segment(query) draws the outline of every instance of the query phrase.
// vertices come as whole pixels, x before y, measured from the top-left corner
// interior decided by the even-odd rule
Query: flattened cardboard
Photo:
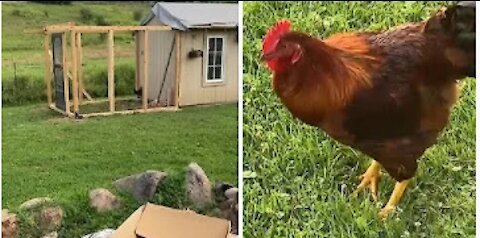
[[[135,238],[139,237],[148,238],[223,238],[229,237],[230,225],[229,221],[197,214],[191,211],[179,210],[152,204],[146,204],[135,211],[116,231],[111,238]]]
[[[142,237],[149,238],[194,238],[226,238],[229,231],[229,222],[221,219],[200,215],[190,211],[185,211],[149,204],[147,204],[140,220],[137,225],[136,234]]]
[[[120,227],[118,227],[111,237],[112,238],[137,238],[137,236],[135,233],[136,228],[137,224],[141,217],[144,210],[145,206],[140,206],[135,212],[130,215],[130,217],[125,220]]]

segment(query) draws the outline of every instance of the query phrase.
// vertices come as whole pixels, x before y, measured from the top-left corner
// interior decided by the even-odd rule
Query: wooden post
[[[108,95],[110,108],[110,112],[114,112],[115,110],[115,92],[114,71],[114,31],[109,29],[108,34]]]
[[[149,34],[148,30],[144,30],[144,46],[143,53],[144,51],[143,64],[143,77],[144,75],[143,82],[143,86],[142,93],[143,91],[142,99],[143,109],[146,110],[148,109],[148,98],[147,100],[148,94],[148,63],[149,65],[148,57],[149,51],[148,42]]]
[[[65,106],[65,110],[66,114],[69,114],[70,112],[69,90],[69,83],[68,72],[67,55],[66,57],[67,51],[67,38],[66,36],[67,32],[64,32],[62,35],[62,44],[63,60],[62,58],[63,63],[63,67],[64,87],[64,94]]]
[[[140,50],[139,43],[140,45],[139,38],[139,31],[134,31],[135,37],[135,49],[136,53],[135,58],[136,56],[135,65],[135,90],[138,90],[139,88],[140,83],[139,82],[139,69],[140,57],[140,53],[139,48]]]
[[[83,91],[84,93],[83,74],[83,52],[81,40],[82,33],[77,33],[76,43],[77,45],[77,58],[78,56],[77,65],[77,77],[79,84],[79,103],[83,103],[82,102],[84,98]]]
[[[44,39],[44,57],[45,65],[45,72],[44,77],[46,86],[46,90],[48,105],[50,106],[52,103],[52,88],[51,84],[52,76],[52,58],[50,54],[50,50],[49,43],[51,38],[51,34],[46,33]]]
[[[176,44],[176,50],[175,59],[176,64],[175,68],[176,72],[175,81],[176,84],[175,89],[176,90],[175,95],[175,105],[178,109],[179,108],[180,94],[180,90],[181,64],[181,37],[180,32],[177,31],[175,34]]]
[[[72,50],[71,54],[72,62],[71,60],[72,70],[71,68],[72,72],[71,71],[72,77],[72,82],[73,88],[72,86],[73,93],[73,97],[74,111],[75,113],[79,111],[79,88],[77,74],[77,59],[78,61],[77,54],[77,43],[76,41],[77,37],[77,33],[73,30],[71,33],[71,50]]]

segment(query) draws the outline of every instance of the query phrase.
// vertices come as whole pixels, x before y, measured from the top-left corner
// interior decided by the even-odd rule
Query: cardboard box
[[[179,210],[148,203],[139,208],[116,230],[111,238],[136,238],[138,237],[147,238],[225,238],[230,237],[230,222],[227,220],[200,215],[192,211],[184,210]]]

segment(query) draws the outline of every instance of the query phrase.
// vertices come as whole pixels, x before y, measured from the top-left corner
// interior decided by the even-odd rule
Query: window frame
[[[206,36],[205,51],[204,70],[204,74],[203,81],[205,85],[215,85],[224,84],[225,82],[225,65],[226,61],[225,58],[226,42],[226,38],[224,35],[214,34],[209,34],[207,35]],[[221,75],[220,79],[208,79],[209,59],[209,51],[208,51],[210,44],[209,46],[210,39],[219,39],[217,38],[222,39],[221,60],[221,65],[220,63],[221,69]]]

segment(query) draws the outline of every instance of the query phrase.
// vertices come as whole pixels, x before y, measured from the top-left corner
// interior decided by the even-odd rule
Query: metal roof
[[[150,14],[141,22],[141,26],[147,24],[153,17],[157,17],[160,22],[173,28],[178,30],[182,30],[202,28],[236,28],[238,25],[238,4],[222,3],[188,3],[158,2],[153,7]]]

